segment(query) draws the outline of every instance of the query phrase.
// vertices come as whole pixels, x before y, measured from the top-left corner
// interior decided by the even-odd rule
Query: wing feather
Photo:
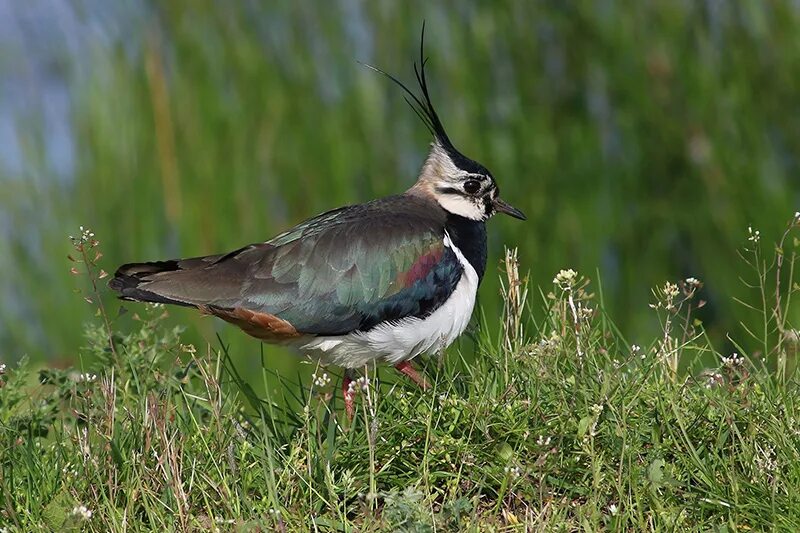
[[[449,297],[461,276],[462,267],[452,251],[444,245],[445,213],[431,200],[407,194],[335,210],[306,221],[265,243],[250,245],[230,254],[168,263],[170,268],[157,272],[144,270],[134,273],[137,291],[180,303],[201,307],[241,326],[250,333],[262,323],[274,329],[262,335],[267,340],[275,336],[276,325],[289,324],[299,334],[336,335],[358,330],[367,330],[384,321],[430,314]]]

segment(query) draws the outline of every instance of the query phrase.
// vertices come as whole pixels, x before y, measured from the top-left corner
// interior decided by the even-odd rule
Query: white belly
[[[473,311],[479,280],[476,272],[460,251],[451,242],[449,236],[445,233],[444,244],[452,249],[462,266],[463,272],[455,290],[447,301],[426,318],[409,317],[390,323],[381,324],[365,332],[358,332],[340,336],[329,336],[317,337],[299,346],[299,349],[328,363],[348,368],[360,367],[376,359],[380,359],[394,364],[411,359],[422,353],[438,353],[445,349],[466,329]]]

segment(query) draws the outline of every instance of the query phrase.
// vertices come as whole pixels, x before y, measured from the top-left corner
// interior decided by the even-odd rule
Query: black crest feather
[[[387,77],[404,91],[404,99],[443,147],[451,151],[455,150],[436,112],[431,100],[426,78],[425,69],[428,60],[424,55],[425,24],[423,21],[420,43],[420,50],[419,63],[414,62],[413,66],[416,79],[421,91],[421,96],[412,91],[402,82],[394,76],[375,66],[367,64],[363,65]]]
[[[404,93],[404,99],[431,132],[438,143],[448,154],[455,165],[461,169],[471,173],[486,175],[492,174],[482,165],[460,153],[451,142],[432,103],[427,83],[425,68],[428,59],[424,56],[425,23],[423,23],[420,42],[419,63],[414,62],[413,66],[415,75],[421,94],[419,95],[410,89],[402,82],[394,76],[374,66],[361,63],[366,67],[385,76],[401,88]]]

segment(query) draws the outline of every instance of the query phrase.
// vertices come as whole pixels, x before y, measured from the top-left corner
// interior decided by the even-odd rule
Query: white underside
[[[402,319],[395,322],[381,324],[365,332],[357,332],[340,336],[321,336],[296,346],[313,357],[319,357],[323,362],[347,368],[357,368],[377,359],[396,364],[413,358],[422,353],[439,353],[447,347],[466,329],[473,311],[479,280],[476,272],[460,251],[445,233],[444,245],[452,249],[464,269],[455,290],[445,303],[424,319],[412,317]]]

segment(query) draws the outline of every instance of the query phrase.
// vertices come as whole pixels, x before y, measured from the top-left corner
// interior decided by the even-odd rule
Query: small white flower
[[[760,241],[760,231],[758,230],[753,230],[752,226],[748,226],[748,235],[749,233],[748,239],[750,242],[757,243]]]
[[[323,373],[319,376],[316,374],[312,375],[312,379],[315,387],[322,388],[327,386],[331,381],[331,379],[327,373]]]
[[[664,295],[668,298],[675,298],[679,293],[679,289],[676,283],[666,282],[663,289]]]
[[[757,445],[759,453],[753,456],[754,462],[759,471],[769,474],[777,470],[778,466],[774,447],[768,444],[763,446]]]
[[[551,442],[551,437],[549,436],[546,437],[541,435],[537,438],[536,444],[540,446],[548,446]]]
[[[615,504],[611,504],[608,508],[609,513],[613,516],[615,516],[618,514],[619,510],[618,506]]]
[[[733,368],[737,367],[742,366],[744,362],[744,358],[739,355],[738,353],[734,352],[728,357],[721,357],[721,361],[723,365],[729,368]]]
[[[97,375],[96,374],[86,373],[81,373],[83,374],[79,374],[76,381],[79,382],[85,382],[89,383],[93,382],[97,379]]]
[[[0,374],[4,374],[6,372],[6,368],[7,368],[6,364],[0,364]]]
[[[563,269],[553,278],[553,283],[560,286],[563,289],[568,289],[573,286],[577,279],[577,272],[572,269]]]
[[[722,374],[718,372],[714,371],[706,371],[700,375],[706,379],[704,384],[705,388],[710,389],[718,386],[724,384],[725,380]]]
[[[370,381],[367,377],[363,376],[357,379],[355,383],[361,390],[365,392],[367,391],[369,387]]]
[[[684,280],[686,285],[690,288],[699,288],[701,284],[700,280],[694,277],[689,277]]]
[[[511,467],[505,467],[503,471],[513,479],[518,479],[521,475],[521,470],[518,466],[515,466]]]
[[[72,515],[80,518],[87,521],[92,518],[92,511],[83,505],[79,505],[74,507],[72,511]]]
[[[79,226],[79,235],[76,237],[72,235],[68,236],[73,243],[73,245],[79,245],[89,243],[91,242],[93,246],[98,243],[93,242],[95,233],[88,229],[83,226]]]
[[[796,211],[794,215],[794,222],[796,223],[800,223],[800,211]]]

